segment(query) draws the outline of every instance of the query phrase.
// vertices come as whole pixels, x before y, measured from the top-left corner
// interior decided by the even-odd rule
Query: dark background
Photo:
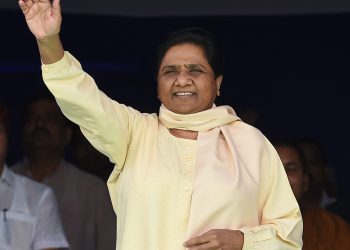
[[[61,35],[65,48],[78,58],[86,71],[93,75],[101,89],[114,99],[145,112],[157,112],[159,107],[156,91],[156,82],[154,76],[154,58],[156,47],[169,32],[179,28],[190,26],[198,26],[208,29],[218,38],[225,60],[224,79],[220,97],[216,103],[231,105],[239,113],[251,108],[257,111],[259,119],[256,125],[268,138],[299,136],[314,136],[323,143],[328,153],[329,161],[335,172],[338,182],[343,193],[350,191],[349,176],[349,130],[350,120],[348,111],[350,102],[347,86],[350,82],[349,57],[350,33],[350,14],[334,14],[254,16],[224,16],[178,17],[139,18],[93,15],[63,14],[63,24]],[[8,161],[11,165],[22,156],[20,144],[20,112],[25,98],[42,86],[39,57],[35,40],[27,28],[21,12],[0,10],[1,31],[0,74],[0,98],[8,104],[11,110],[11,131]]]

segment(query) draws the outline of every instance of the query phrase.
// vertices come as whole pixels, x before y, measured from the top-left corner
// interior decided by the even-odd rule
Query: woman
[[[159,114],[144,114],[112,100],[99,91],[93,79],[81,69],[79,62],[72,55],[64,51],[59,36],[61,17],[59,1],[54,0],[52,6],[48,0],[20,0],[19,4],[25,16],[28,26],[38,41],[44,81],[68,118],[80,125],[83,133],[94,146],[109,157],[116,166],[108,181],[112,202],[118,217],[117,249],[177,250],[186,248],[195,250],[204,249],[301,249],[302,222],[299,209],[278,156],[272,146],[260,132],[239,120],[232,108],[227,106],[215,107],[214,100],[220,93],[222,73],[215,47],[209,35],[199,30],[185,30],[174,34],[160,48],[157,79],[159,99],[162,103]]]

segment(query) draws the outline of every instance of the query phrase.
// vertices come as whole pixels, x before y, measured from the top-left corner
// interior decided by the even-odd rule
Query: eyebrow
[[[289,161],[284,164],[284,165],[288,166],[293,165],[299,165],[295,162],[293,161]]]
[[[170,65],[164,66],[161,70],[161,72],[165,72],[163,71],[169,69],[172,70],[177,70],[181,68],[181,65],[180,64],[176,64],[174,65]],[[192,69],[199,68],[205,69],[204,65],[200,64],[184,64],[184,67],[188,69]]]
[[[168,69],[173,70],[177,70],[182,66],[180,65],[168,65],[164,66],[161,70],[163,73],[163,71]]]
[[[205,69],[204,65],[200,64],[185,64],[185,66],[184,64],[185,68],[193,69],[194,68],[200,68]]]

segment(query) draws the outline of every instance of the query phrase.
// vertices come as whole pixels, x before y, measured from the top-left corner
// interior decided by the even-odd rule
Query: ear
[[[217,89],[218,90],[219,90],[223,79],[223,75],[218,76],[215,80]]]

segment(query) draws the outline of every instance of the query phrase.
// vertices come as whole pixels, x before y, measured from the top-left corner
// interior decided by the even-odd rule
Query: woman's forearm
[[[59,35],[52,37],[41,40],[37,40],[37,42],[41,59],[42,63],[45,64],[51,64],[56,62],[63,58],[64,54],[64,51],[62,43],[60,39]]]

